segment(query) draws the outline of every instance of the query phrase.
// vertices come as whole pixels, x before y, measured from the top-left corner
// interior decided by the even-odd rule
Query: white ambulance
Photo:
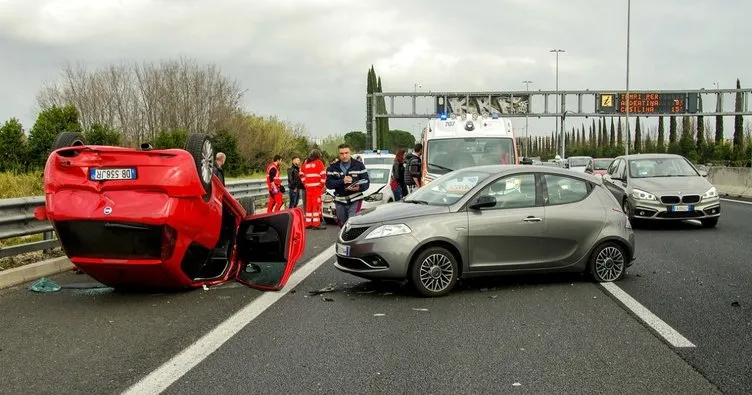
[[[502,118],[497,114],[486,116],[478,114],[465,114],[453,116],[443,114],[438,118],[430,119],[423,133],[422,175],[424,183],[428,183],[442,175],[454,170],[475,166],[497,164],[519,164],[520,160],[511,120],[507,118]]]

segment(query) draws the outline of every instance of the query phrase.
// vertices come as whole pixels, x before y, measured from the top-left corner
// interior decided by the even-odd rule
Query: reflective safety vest
[[[315,187],[325,188],[326,178],[326,169],[322,161],[318,160],[310,162],[307,160],[302,164],[300,177],[302,182],[306,188],[317,188]]]
[[[279,167],[273,162],[267,166],[266,171],[266,182],[268,190],[272,191],[275,185],[278,190],[281,185],[281,180],[280,176]],[[275,168],[275,173],[272,177],[271,170]]]

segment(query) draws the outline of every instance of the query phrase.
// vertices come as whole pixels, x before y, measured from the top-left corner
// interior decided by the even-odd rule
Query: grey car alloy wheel
[[[592,262],[592,269],[595,279],[600,282],[610,282],[615,281],[623,277],[626,267],[626,260],[624,254],[621,249],[614,245],[608,244],[599,249]]]
[[[454,275],[454,271],[450,260],[444,254],[432,254],[427,257],[421,262],[420,269],[420,280],[424,287],[432,292],[440,292],[444,290],[449,286]]]
[[[416,258],[411,268],[410,280],[414,287],[421,295],[431,297],[444,296],[450,292],[457,282],[459,271],[458,264],[452,253],[445,248],[436,246],[428,248],[420,253]]]

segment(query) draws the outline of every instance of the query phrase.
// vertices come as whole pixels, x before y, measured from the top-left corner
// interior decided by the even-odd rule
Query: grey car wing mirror
[[[472,203],[467,207],[474,210],[478,210],[482,208],[492,207],[496,206],[497,201],[494,196],[481,196],[475,199],[474,199]]]

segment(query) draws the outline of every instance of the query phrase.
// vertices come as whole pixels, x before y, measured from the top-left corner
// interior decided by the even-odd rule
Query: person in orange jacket
[[[281,159],[281,155],[278,154],[273,157],[273,161],[266,167],[266,182],[270,197],[267,208],[267,213],[278,211],[280,210],[283,203],[283,198],[285,190],[281,182],[279,166]]]
[[[321,224],[322,215],[322,196],[325,189],[326,175],[326,168],[321,159],[321,152],[315,148],[303,163],[300,170],[300,177],[304,186],[306,195],[305,204],[305,224],[306,228],[321,229],[326,229],[325,225]]]

